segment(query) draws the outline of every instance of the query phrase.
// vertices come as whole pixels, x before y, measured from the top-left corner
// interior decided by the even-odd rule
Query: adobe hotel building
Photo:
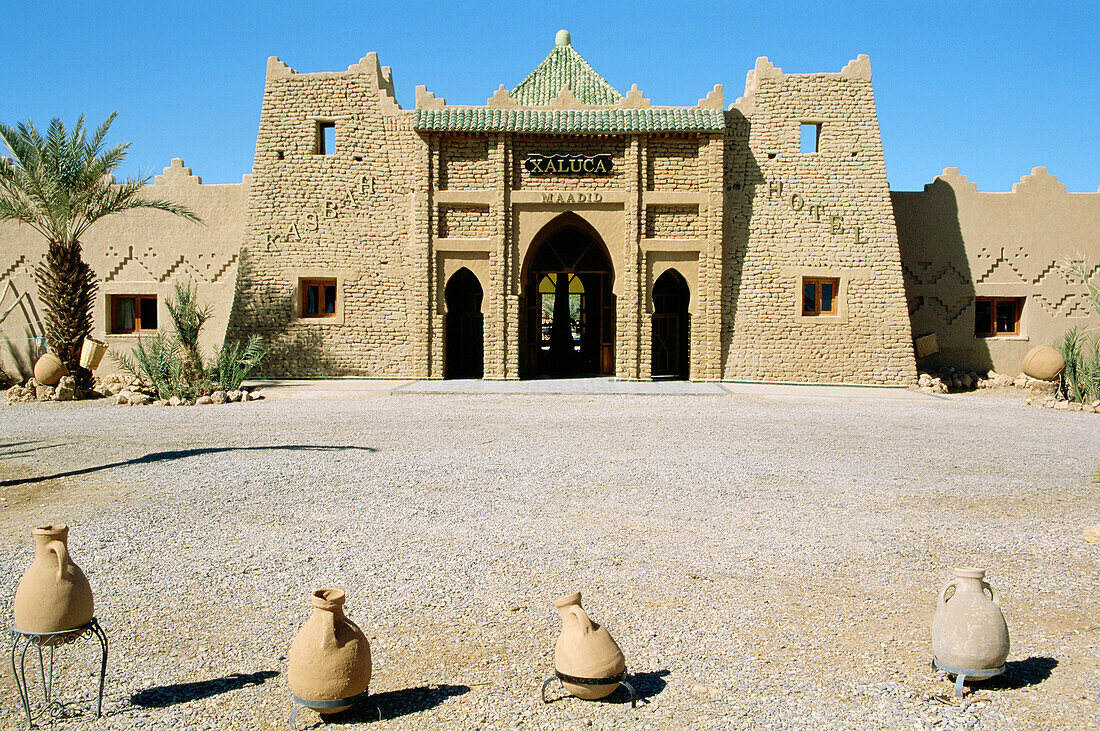
[[[635,87],[622,95],[591,68],[562,30],[548,56],[510,92],[502,84],[482,107],[453,106],[419,86],[413,111],[396,104],[392,73],[371,53],[344,72],[303,74],[269,58],[253,172],[238,185],[205,185],[177,160],[153,184],[154,193],[188,204],[206,220],[205,228],[149,212],[107,221],[85,241],[85,253],[101,280],[97,328],[116,348],[164,325],[172,282],[191,280],[217,309],[209,344],[261,332],[272,348],[264,375],[514,379],[545,375],[608,374],[623,379],[684,378],[900,385],[914,382],[918,369],[944,365],[1015,373],[1030,346],[1051,342],[1074,324],[1093,326],[1082,287],[1066,278],[1056,261],[1079,250],[1100,259],[1100,193],[1070,193],[1041,167],[1004,194],[979,192],[952,168],[919,193],[889,191],[867,56],[860,56],[836,73],[787,74],[762,57],[749,72],[743,96],[730,104],[718,85],[691,107],[658,107]],[[30,272],[43,247],[29,230],[0,227],[0,275],[17,291],[34,292]],[[25,368],[30,355],[11,339],[4,355],[6,369]],[[29,341],[36,335],[33,307],[25,309]]]

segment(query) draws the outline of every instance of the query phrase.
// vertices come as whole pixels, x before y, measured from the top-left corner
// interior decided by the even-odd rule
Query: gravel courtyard
[[[893,728],[1071,729],[1100,727],[1100,546],[1084,542],[1080,533],[1100,520],[1100,416],[1027,407],[1019,391],[903,400],[741,396],[409,394],[357,399],[268,401],[193,408],[116,407],[102,402],[0,406],[0,608],[8,620],[17,581],[32,559],[30,527],[52,521],[70,523],[70,553],[92,581],[97,615],[112,641],[104,717],[57,724],[72,729],[285,729],[291,708],[284,656],[318,586],[346,589],[346,613],[368,633],[374,657],[373,701],[385,718],[366,706],[334,718],[335,728],[789,728],[838,729]],[[956,700],[951,681],[931,669],[930,625],[938,591],[960,564],[989,567],[989,581],[1000,590],[1013,643],[1008,673]],[[561,624],[551,600],[577,589],[586,608],[618,640],[643,700],[634,711],[619,693],[605,703],[567,699],[544,705],[538,696]],[[92,698],[91,645],[63,651],[65,695]],[[0,727],[22,725],[6,650],[0,682]],[[319,727],[316,713],[302,711],[298,727]]]

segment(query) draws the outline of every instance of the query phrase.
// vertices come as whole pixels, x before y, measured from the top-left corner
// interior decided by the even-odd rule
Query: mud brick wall
[[[648,153],[646,169],[646,190],[699,190],[702,175],[700,170],[699,143],[696,138],[680,138],[671,137],[651,139],[648,145]]]
[[[423,141],[412,130],[411,113],[399,110],[393,98],[392,77],[372,53],[343,73],[299,74],[272,57],[269,61],[237,287],[237,297],[229,327],[230,336],[243,337],[257,331],[267,339],[271,350],[263,376],[417,376],[426,374],[427,257],[409,238],[418,181],[427,168]],[[336,318],[301,318],[299,282],[308,277],[336,278],[339,287]],[[317,154],[317,124],[335,122],[336,150],[328,155]]]
[[[699,215],[698,206],[688,205],[663,205],[656,204],[647,206],[645,221],[645,238],[698,238],[703,233],[703,222]]]
[[[727,115],[727,241],[725,249],[725,376],[732,379],[907,384],[916,381],[915,360],[895,227],[867,56],[862,56],[837,74],[785,74],[762,57],[749,75],[745,96]],[[837,316],[803,317],[801,310],[801,278],[806,276],[835,277],[840,281]],[[818,152],[801,152],[801,124],[821,124]]]
[[[488,206],[458,205],[444,205],[439,207],[438,223],[439,237],[444,238],[448,237],[471,238],[486,238],[493,234],[493,224]]]
[[[444,190],[453,189],[476,189],[494,176],[494,166],[489,157],[489,142],[488,138],[468,137],[457,138],[445,138],[441,141],[440,154],[439,188]]]

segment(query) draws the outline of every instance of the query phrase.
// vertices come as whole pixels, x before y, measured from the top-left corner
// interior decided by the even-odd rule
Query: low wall
[[[200,344],[207,355],[223,342],[234,295],[237,265],[242,238],[250,176],[245,176],[241,184],[206,185],[176,158],[148,187],[149,195],[189,206],[204,222],[201,226],[160,211],[140,210],[101,219],[82,239],[83,255],[96,274],[99,285],[94,312],[94,336],[107,341],[113,351],[129,352],[139,335],[111,333],[110,308],[113,295],[156,296],[158,328],[162,333],[172,330],[166,303],[173,293],[176,281],[196,285],[200,302],[212,306],[213,318],[206,324]],[[0,364],[10,377],[28,378],[44,341],[43,314],[32,272],[46,251],[46,241],[28,226],[6,223],[0,225],[0,315],[7,314],[0,324]],[[103,375],[118,370],[111,356],[106,356],[96,374]]]
[[[1015,374],[1021,371],[1024,354],[1037,344],[1055,344],[1071,327],[1100,328],[1100,319],[1091,311],[1084,287],[1067,274],[1059,263],[1083,253],[1092,265],[1093,277],[1100,276],[1100,192],[1072,193],[1042,166],[1036,168],[1014,185],[1011,192],[981,192],[954,168],[948,168],[921,192],[891,192],[914,338],[935,333],[940,351],[918,360],[923,371],[952,366],[969,370]],[[975,336],[976,298],[1022,298],[1018,335]]]

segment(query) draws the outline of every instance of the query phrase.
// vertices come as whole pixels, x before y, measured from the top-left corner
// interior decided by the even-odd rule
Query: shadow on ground
[[[376,721],[382,719],[391,720],[402,716],[425,711],[440,705],[451,697],[462,695],[470,691],[470,687],[465,685],[433,684],[368,695],[364,700],[346,711],[326,715],[322,721],[308,728],[317,728],[323,726],[325,722],[332,724],[349,724]]]
[[[66,477],[88,474],[117,467],[177,460],[189,457],[224,452],[266,450],[336,451],[355,450],[373,452],[378,451],[372,447],[321,445],[272,445],[270,446],[213,447],[166,451],[151,453],[133,459],[46,475],[17,479],[0,481],[0,487],[36,483]]]
[[[1034,656],[1023,660],[1006,662],[1006,672],[982,683],[984,688],[1000,690],[1012,690],[1037,685],[1050,677],[1054,668],[1058,666],[1058,662],[1054,657]]]
[[[235,673],[225,677],[195,682],[174,684],[149,688],[131,695],[130,701],[135,705],[147,708],[162,708],[177,704],[205,698],[239,689],[243,687],[261,685],[267,680],[278,675],[277,671],[265,670],[247,674]]]
[[[29,441],[0,444],[0,459],[12,458],[20,455],[42,450],[53,449],[68,446],[72,443],[52,444],[43,444],[39,442]],[[12,448],[33,443],[35,446],[18,449]]]
[[[629,674],[626,679],[635,690],[637,702],[644,702],[661,692],[667,685],[663,678],[670,674],[670,670],[664,669],[657,671]],[[621,685],[613,693],[596,702],[615,704],[629,703],[631,699],[629,692]],[[553,703],[571,698],[573,697],[558,684],[551,684],[550,688],[555,689],[562,694],[554,698],[554,690],[547,689],[547,701]]]

